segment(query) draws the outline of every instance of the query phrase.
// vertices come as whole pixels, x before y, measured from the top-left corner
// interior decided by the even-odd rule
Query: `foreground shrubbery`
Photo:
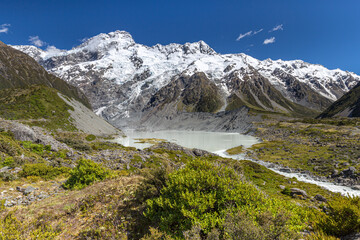
[[[60,175],[67,174],[69,173],[70,169],[66,167],[56,167],[50,166],[44,163],[36,163],[34,164],[26,164],[23,166],[23,170],[20,172],[20,176],[24,177],[35,176],[40,177],[46,180],[50,179],[54,179],[56,177]]]
[[[325,213],[321,213],[317,215],[317,219],[315,223],[315,227],[321,230],[330,235],[334,235],[340,237],[348,235],[360,231],[360,197],[346,197],[338,195],[333,200],[328,203],[326,215]]]
[[[90,160],[86,159],[80,159],[78,162],[77,166],[70,171],[70,178],[68,179],[64,185],[65,188],[70,189],[81,189],[95,182],[96,181],[100,181],[105,179],[110,176],[110,172],[106,169],[100,165]]]
[[[216,166],[206,161],[195,160],[191,162],[183,169],[171,173],[165,187],[161,191],[159,197],[148,200],[145,214],[153,223],[157,223],[160,230],[175,237],[182,237],[186,235],[198,235],[204,238],[209,235],[214,235],[217,231],[218,237],[230,239],[241,232],[246,239],[272,239],[272,235],[284,238],[294,238],[296,233],[305,227],[306,217],[301,208],[288,203],[268,198],[253,185],[243,181],[232,169]]]

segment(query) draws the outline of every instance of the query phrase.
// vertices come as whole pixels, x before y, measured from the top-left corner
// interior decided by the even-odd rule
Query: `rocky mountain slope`
[[[0,118],[23,121],[23,122],[32,126],[40,126],[50,130],[55,130],[60,129],[68,131],[74,131],[79,130],[86,133],[98,135],[108,135],[122,133],[94,113],[86,106],[90,106],[86,97],[81,91],[49,73],[35,61],[31,57],[0,42]]]
[[[80,45],[70,50],[60,50],[53,47],[49,48],[45,51],[33,46],[13,46],[30,55],[50,72],[83,90],[88,97],[96,113],[118,126],[127,123],[152,118],[147,114],[157,112],[160,108],[152,109],[160,101],[159,97],[174,86],[178,89],[172,91],[172,98],[176,97],[180,99],[163,99],[162,109],[169,109],[160,114],[169,118],[185,112],[220,112],[226,110],[234,110],[245,106],[256,111],[281,113],[293,115],[304,113],[313,115],[323,110],[354,86],[360,81],[360,77],[352,73],[340,70],[329,70],[320,65],[310,64],[299,60],[291,61],[274,60],[268,59],[261,61],[244,54],[221,54],[217,53],[203,41],[193,43],[146,46],[136,43],[128,32],[117,31],[106,34],[100,34],[89,39]],[[197,79],[198,73],[202,73],[202,81],[188,85],[184,79]],[[206,83],[209,93],[205,96],[201,88]],[[163,108],[170,101],[172,107]],[[208,99],[212,99],[210,103],[201,104]]]
[[[319,117],[320,118],[324,118],[337,116],[346,117],[360,117],[360,84],[358,84],[352,89],[335,102],[324,111]]]
[[[28,56],[22,52],[10,47],[0,41],[0,89],[15,88],[22,88],[30,86],[35,84],[48,86],[57,90],[63,94],[67,96],[75,99],[82,102],[86,106],[91,107],[85,95],[75,87],[71,85],[49,73],[33,59]]]

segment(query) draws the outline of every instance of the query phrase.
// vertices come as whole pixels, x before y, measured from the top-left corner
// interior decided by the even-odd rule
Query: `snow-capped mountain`
[[[235,95],[248,106],[257,106],[265,110],[286,112],[296,109],[287,103],[285,109],[283,102],[288,101],[315,110],[320,110],[325,108],[340,97],[360,81],[360,77],[353,73],[340,70],[330,70],[320,65],[310,64],[300,60],[290,61],[275,60],[268,59],[261,61],[244,54],[218,54],[203,41],[183,44],[156,45],[151,47],[136,43],[128,32],[122,31],[116,31],[105,34],[100,34],[89,39],[80,45],[70,50],[61,50],[51,47],[45,51],[33,46],[12,46],[26,53],[35,59],[50,72],[83,90],[88,97],[96,113],[113,122],[121,121],[121,119],[130,118],[139,116],[144,109],[148,109],[150,100],[162,89],[174,81],[185,76],[190,77],[196,73],[203,72],[208,80],[217,87],[222,106],[215,111],[228,109],[229,102]],[[262,87],[261,93],[254,93],[255,85],[251,88],[247,88],[249,92],[245,95],[241,93],[247,82],[258,82],[257,87],[269,84],[266,91],[272,92],[277,91],[286,99],[279,105],[273,95],[272,99],[269,92],[264,94],[265,88]],[[189,84],[183,81],[179,86],[185,87]]]

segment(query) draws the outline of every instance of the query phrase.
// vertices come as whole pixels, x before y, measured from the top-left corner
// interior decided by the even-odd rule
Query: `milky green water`
[[[140,132],[132,130],[126,130],[125,133],[128,136],[125,138],[119,138],[115,141],[125,146],[130,146],[142,149],[150,146],[152,144],[141,144],[135,139],[142,138],[154,138],[163,139],[175,143],[184,147],[191,148],[196,148],[204,150],[211,152],[216,152],[238,146],[242,145],[246,148],[254,144],[259,142],[257,138],[250,136],[237,133],[212,132],[194,131],[188,131],[168,130],[164,131],[144,132]]]

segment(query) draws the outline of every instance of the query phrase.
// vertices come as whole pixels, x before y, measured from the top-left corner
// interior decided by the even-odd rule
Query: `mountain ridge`
[[[289,101],[320,113],[360,81],[360,77],[353,73],[336,69],[331,71],[320,65],[312,64],[299,60],[287,61],[266,59],[261,61],[242,53],[236,54],[219,54],[203,41],[192,43],[179,44],[173,43],[166,45],[157,44],[151,47],[136,43],[128,32],[122,31],[116,31],[106,34],[102,33],[69,50],[61,50],[51,47],[45,51],[32,46],[13,46],[33,57],[50,72],[83,90],[90,100],[95,112],[116,125],[120,125],[123,120],[138,119],[152,97],[161,89],[184,74],[190,76],[200,72],[204,73],[210,81],[214,83],[224,99],[230,97],[236,90],[229,87],[229,83],[236,77],[241,81],[253,71],[262,76]],[[225,110],[227,106],[222,106],[219,110]]]
[[[323,112],[317,117],[319,118],[340,117],[360,117],[360,83],[353,88],[339,99],[336,101],[331,105]]]

